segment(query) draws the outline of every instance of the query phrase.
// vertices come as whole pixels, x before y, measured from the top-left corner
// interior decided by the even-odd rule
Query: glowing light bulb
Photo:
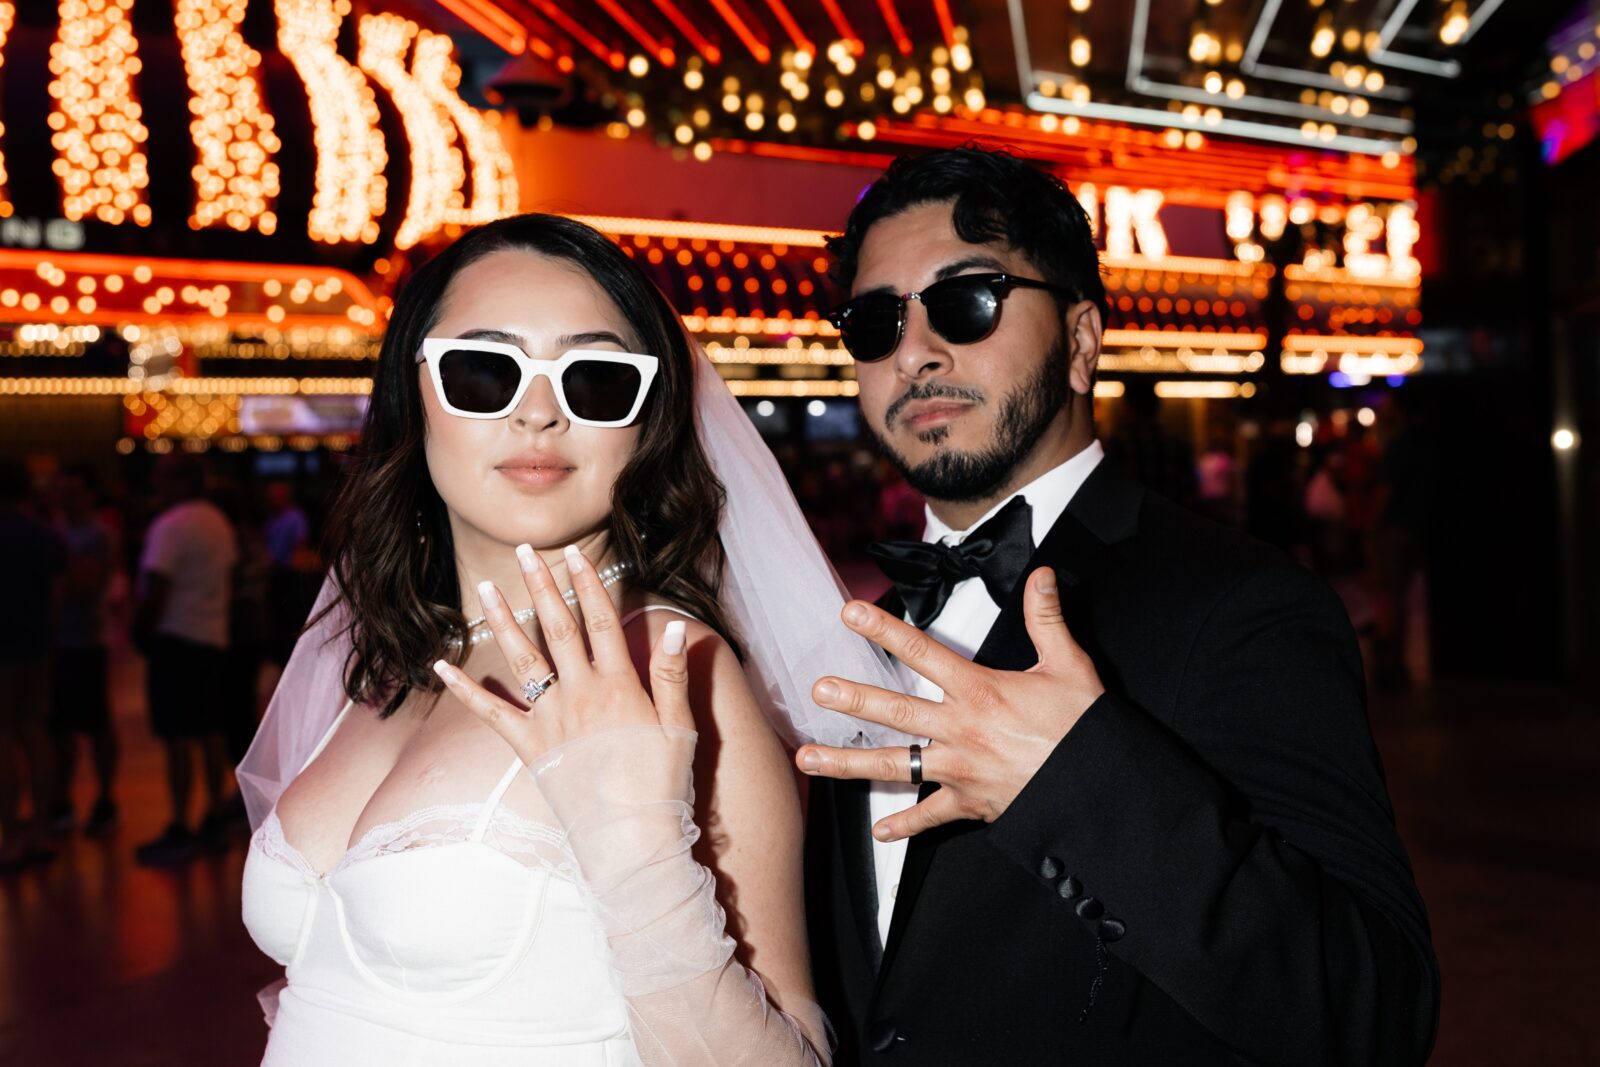
[[[449,222],[466,225],[475,225],[516,214],[518,208],[518,191],[513,161],[498,130],[499,112],[481,112],[467,104],[456,92],[463,74],[452,57],[453,43],[448,36],[420,30],[413,53],[411,76],[435,107],[442,112],[461,134],[470,166],[472,197],[470,204],[447,211]]]
[[[273,158],[281,147],[272,116],[265,111],[261,88],[255,72],[261,62],[260,54],[246,45],[239,28],[244,12],[242,6],[214,0],[177,0],[175,21],[191,95],[191,136],[199,155],[194,170],[195,202],[189,223],[196,228],[223,225],[239,230],[254,228],[268,234],[275,231],[277,219],[272,209],[279,192],[279,169]]]
[[[130,218],[138,225],[149,225],[151,212],[144,193],[148,183],[147,159],[143,148],[148,136],[133,88],[133,77],[142,70],[131,22],[132,0],[61,0],[56,38],[50,49],[50,68],[54,77],[48,88],[57,108],[48,118],[57,155],[53,168],[61,186],[63,216],[75,221],[90,217],[115,225]]]
[[[295,69],[305,86],[311,113],[316,160],[313,204],[307,220],[307,232],[314,240],[330,243],[376,240],[387,197],[387,184],[384,173],[388,158],[374,93],[359,70],[338,55],[335,47],[342,19],[350,10],[349,0],[275,0],[279,49]]]

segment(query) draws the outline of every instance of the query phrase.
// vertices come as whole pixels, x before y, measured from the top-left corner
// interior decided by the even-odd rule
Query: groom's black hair
[[[990,150],[971,143],[918,156],[901,156],[867,189],[850,213],[843,234],[829,239],[827,247],[833,260],[830,275],[846,297],[855,278],[861,246],[870,228],[877,222],[926,203],[951,202],[955,233],[965,242],[978,245],[1002,240],[1036,267],[1046,280],[1065,289],[1064,306],[1089,299],[1099,307],[1103,322],[1107,314],[1106,295],[1090,224],[1084,209],[1059,178],[1003,151]]]

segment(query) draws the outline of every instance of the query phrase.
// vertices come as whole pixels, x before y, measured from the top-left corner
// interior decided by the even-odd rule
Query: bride
[[[842,596],[766,449],[709,363],[693,351],[666,300],[613,242],[570,219],[530,214],[473,229],[421,269],[398,297],[382,348],[363,436],[332,511],[335,567],[239,774],[255,828],[244,873],[244,920],[257,945],[286,968],[285,981],[263,996],[270,1024],[265,1064],[446,1063],[453,1065],[815,1063],[829,1060],[827,1024],[813,1000],[801,903],[801,805],[783,742],[858,743],[863,724],[815,707],[807,693],[821,667],[890,681],[881,661],[836,623]]]

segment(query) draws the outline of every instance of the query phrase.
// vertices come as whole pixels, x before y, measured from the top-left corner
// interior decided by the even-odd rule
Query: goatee
[[[1002,399],[992,442],[978,451],[943,450],[921,463],[911,464],[882,437],[872,431],[880,449],[912,487],[930,499],[959,503],[975,502],[993,495],[1025,460],[1070,397],[1070,346],[1064,337],[1048,352],[1033,375]],[[982,401],[981,393],[930,383],[910,388],[886,410],[886,424],[910,400],[947,397]],[[924,443],[938,445],[948,437],[948,427],[936,427],[917,436]]]

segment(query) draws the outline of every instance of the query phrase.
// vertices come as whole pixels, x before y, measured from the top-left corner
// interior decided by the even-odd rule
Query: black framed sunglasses
[[[935,283],[916,293],[871,293],[846,302],[828,313],[828,319],[840,332],[842,342],[855,360],[868,363],[883,360],[895,351],[903,335],[909,301],[916,300],[923,304],[932,330],[952,344],[973,344],[991,335],[998,322],[1002,301],[1015,288],[1032,288],[1068,295],[1071,291],[1065,287],[1002,273],[958,275]]]

